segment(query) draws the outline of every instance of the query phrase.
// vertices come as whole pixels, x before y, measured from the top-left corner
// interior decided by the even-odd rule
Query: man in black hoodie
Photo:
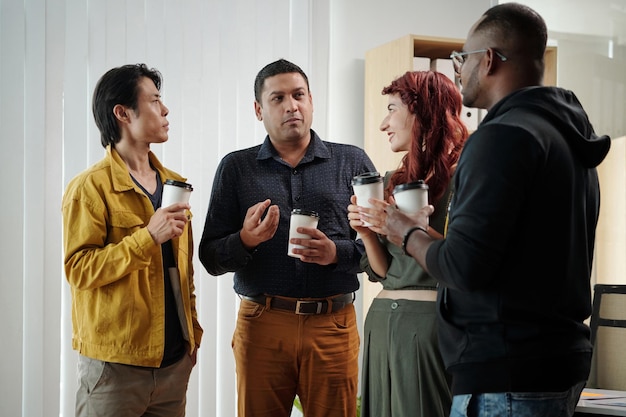
[[[381,226],[375,230],[386,235],[393,242],[400,245],[439,281],[438,302],[440,348],[447,368],[453,377],[453,403],[451,416],[571,416],[590,371],[591,354],[590,331],[584,322],[591,314],[590,278],[600,195],[596,166],[605,158],[610,146],[610,137],[596,136],[585,112],[574,94],[560,88],[542,86],[547,31],[544,20],[532,9],[516,3],[504,3],[488,10],[471,28],[462,52],[452,54],[466,106],[484,108],[489,111],[476,132],[468,139],[460,158],[454,180],[456,190],[449,208],[448,228],[444,239],[434,239],[429,236],[427,218],[434,210],[429,206],[413,217],[402,214],[392,206],[379,200]]]

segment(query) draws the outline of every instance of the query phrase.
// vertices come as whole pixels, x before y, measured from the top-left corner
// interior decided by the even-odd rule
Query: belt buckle
[[[322,302],[320,301],[306,300],[297,300],[296,303],[295,313],[299,315],[309,315],[320,314],[322,309]],[[317,308],[315,312],[303,312],[299,309],[301,309],[301,305],[306,305],[309,304],[317,304]]]

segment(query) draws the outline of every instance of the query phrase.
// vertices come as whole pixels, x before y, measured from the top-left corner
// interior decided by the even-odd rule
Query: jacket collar
[[[110,163],[112,176],[113,189],[117,191],[124,191],[135,188],[135,185],[123,160],[115,148],[110,145],[108,145],[106,149],[108,159]],[[170,170],[164,168],[154,153],[150,150],[149,155],[149,160],[152,167],[158,171],[162,182],[163,182],[167,179],[173,179],[179,181],[186,182],[187,179]]]

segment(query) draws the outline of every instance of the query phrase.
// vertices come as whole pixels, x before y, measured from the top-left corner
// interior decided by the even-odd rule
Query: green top
[[[383,236],[379,235],[379,239],[386,248],[390,259],[387,274],[384,278],[374,272],[371,267],[366,253],[361,257],[360,265],[363,270],[368,276],[369,280],[373,282],[380,282],[385,290],[420,289],[434,289],[438,286],[436,279],[427,274],[418,263],[411,257],[404,254],[402,248],[390,242]],[[435,205],[435,211],[429,221],[429,226],[442,234],[443,234],[447,212],[447,206],[452,196],[452,180],[447,191]],[[384,182],[386,187],[392,172],[386,172]]]

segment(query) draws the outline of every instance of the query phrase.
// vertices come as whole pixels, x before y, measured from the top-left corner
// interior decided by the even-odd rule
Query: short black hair
[[[270,77],[281,74],[288,73],[299,73],[304,79],[309,90],[310,90],[308,78],[302,69],[295,64],[284,59],[280,59],[267,65],[259,71],[255,79],[254,88],[255,99],[260,105],[261,101],[261,97],[265,80]]]
[[[116,105],[120,104],[137,110],[138,88],[141,78],[146,77],[152,80],[160,92],[162,81],[162,77],[160,72],[154,68],[150,69],[142,63],[121,66],[109,70],[99,79],[94,90],[92,101],[92,110],[96,124],[101,134],[101,145],[106,148],[109,144],[113,145],[121,141],[121,132],[115,116],[113,110]]]
[[[475,29],[475,32],[487,32],[491,31],[490,36],[494,39],[502,39],[507,46],[509,50],[502,51],[506,55],[512,53],[520,53],[532,59],[543,61],[547,43],[547,29],[545,21],[536,11],[529,7],[515,2],[509,2],[492,7],[485,12],[482,19]]]

